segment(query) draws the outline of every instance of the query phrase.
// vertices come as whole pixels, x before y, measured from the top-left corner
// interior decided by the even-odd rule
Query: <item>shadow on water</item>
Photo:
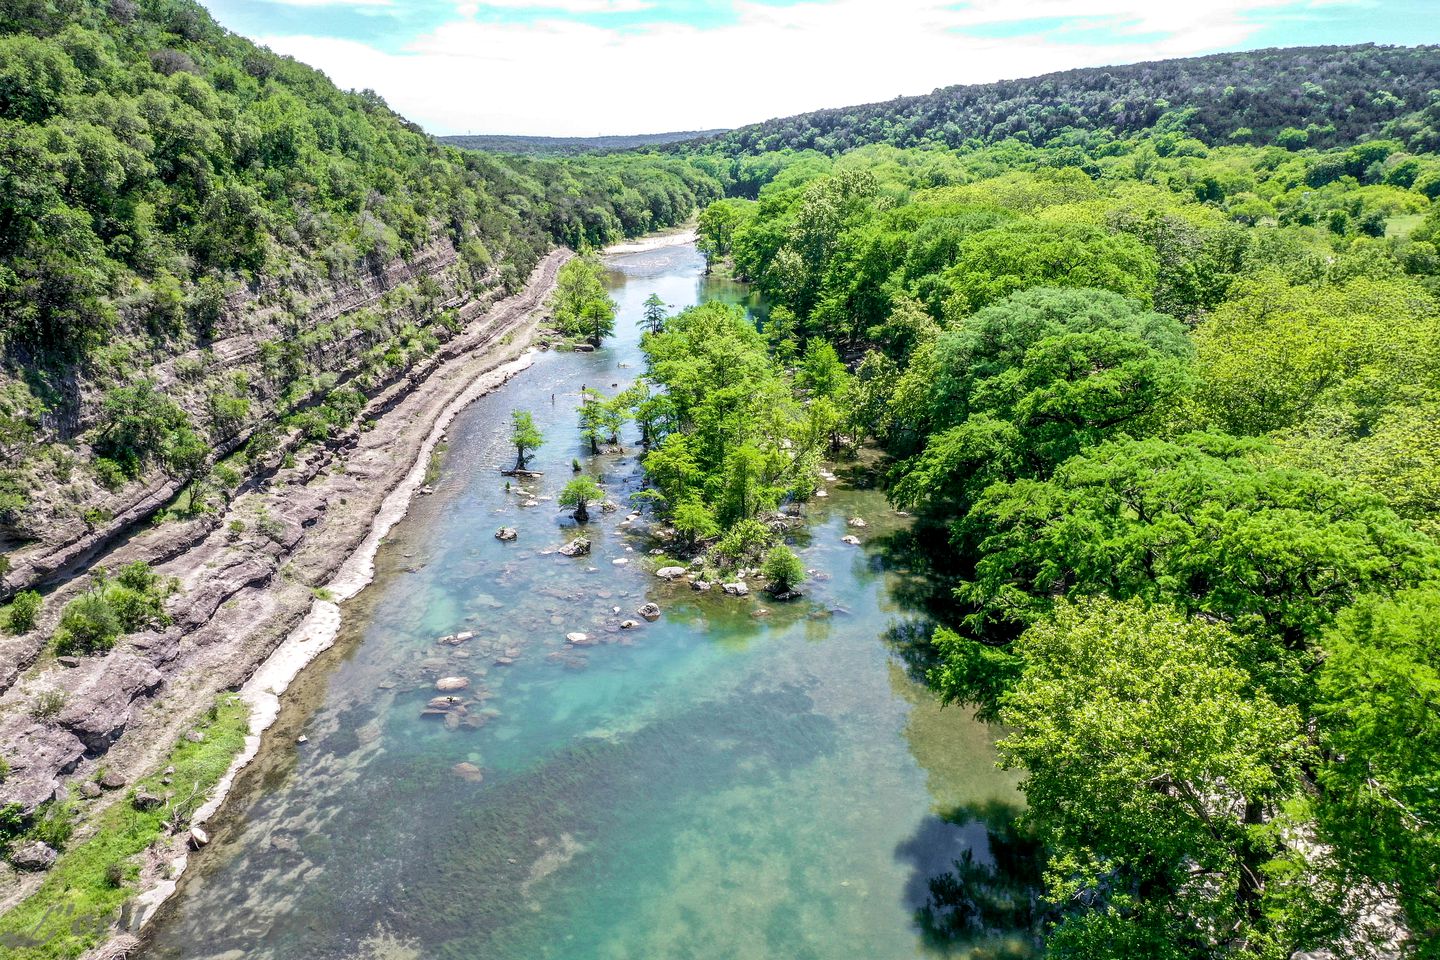
[[[915,833],[896,847],[896,859],[909,865],[912,871],[905,888],[906,903],[915,911],[916,920],[926,944],[935,951],[973,958],[1034,956],[1039,950],[1042,918],[1041,844],[1019,820],[1021,809],[1014,804],[991,800],[952,808],[943,815],[927,816]]]

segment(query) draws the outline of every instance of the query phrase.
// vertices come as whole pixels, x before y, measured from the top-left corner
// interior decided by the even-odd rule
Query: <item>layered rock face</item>
[[[212,515],[127,530],[93,547],[76,568],[97,564],[112,569],[142,559],[179,586],[167,603],[168,627],[127,635],[111,650],[94,656],[57,658],[43,655],[63,604],[87,588],[87,576],[63,581],[47,595],[42,621],[28,634],[0,639],[0,753],[10,764],[9,774],[0,785],[0,807],[18,803],[25,812],[79,784],[122,783],[147,771],[223,690],[240,685],[311,608],[315,589],[325,585],[368,533],[384,499],[409,472],[439,414],[483,377],[502,378],[504,365],[524,352],[557,272],[569,253],[559,250],[540,262],[522,292],[497,302],[493,287],[468,298],[451,280],[452,295],[435,308],[456,310],[460,328],[432,353],[372,391],[355,423],[320,442],[298,447],[283,466],[279,457]],[[355,350],[336,350],[333,369],[345,372]],[[385,296],[378,286],[352,303],[372,303]],[[229,339],[233,357],[241,356],[236,335]],[[92,789],[80,795],[100,803],[100,792]]]

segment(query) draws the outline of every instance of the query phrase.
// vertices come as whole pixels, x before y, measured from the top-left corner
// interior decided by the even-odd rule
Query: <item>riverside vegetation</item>
[[[1026,772],[1027,822],[1045,848],[1045,950],[1061,957],[1288,957],[1304,949],[1367,957],[1386,946],[1431,956],[1440,934],[1440,714],[1440,550],[1436,546],[1440,441],[1440,210],[1431,140],[1440,100],[1433,94],[1419,121],[1398,121],[1352,144],[1317,151],[1283,136],[1279,145],[1209,146],[1192,110],[1171,111],[1137,135],[1069,128],[1043,144],[1011,140],[953,150],[866,146],[832,157],[812,150],[736,157],[736,168],[769,171],[754,197],[720,200],[701,213],[701,246],[763,292],[772,309],[761,331],[711,308],[693,312],[646,347],[677,426],[645,459],[653,489],[679,529],[726,544],[747,538],[765,509],[808,493],[806,459],[876,440],[889,455],[889,497],[920,517],[914,556],[929,572],[934,630],[906,650],[908,661],[942,693],[1004,723],[1003,761]]]
[[[665,149],[557,160],[493,156],[440,146],[368,92],[339,92],[321,74],[224,31],[188,0],[8,2],[0,12],[0,515],[10,630],[30,633],[45,620],[43,550],[127,529],[120,517],[157,484],[180,491],[169,514],[202,515],[295,444],[314,443],[353,423],[375,389],[402,376],[458,330],[462,304],[516,288],[552,244],[585,249],[698,216],[709,263],[752,283],[770,306],[761,324],[717,302],[671,316],[647,303],[644,382],[616,396],[587,395],[580,426],[593,453],[630,417],[639,425],[649,500],[708,579],[758,569],[777,594],[790,594],[806,572],[779,536],[830,461],[875,443],[887,454],[887,493],[919,523],[898,549],[928,577],[933,628],[901,652],[939,692],[1004,723],[1004,762],[1024,770],[1028,826],[1042,851],[1046,894],[1034,930],[1054,957],[1289,957],[1302,949],[1365,957],[1387,947],[1432,956],[1440,939],[1440,521],[1440,61],[1434,48],[1314,48],[1055,75],[783,120]],[[67,849],[66,802],[0,807],[7,847],[38,838],[63,851],[40,893],[0,921],[0,936],[41,929],[49,956],[72,953],[47,905],[102,917],[123,900],[132,858],[165,828],[164,817],[113,804],[87,841]],[[162,620],[170,584],[143,564],[106,577],[57,613],[52,647],[65,655],[104,652],[126,632]],[[564,335],[598,346],[615,328],[600,266],[583,257],[562,270],[551,310]],[[216,780],[244,732],[227,700],[203,758],[182,743],[171,762],[203,791]],[[514,419],[518,471],[543,440],[528,413]],[[582,479],[564,498],[581,514],[605,492]],[[64,705],[36,700],[37,723]]]

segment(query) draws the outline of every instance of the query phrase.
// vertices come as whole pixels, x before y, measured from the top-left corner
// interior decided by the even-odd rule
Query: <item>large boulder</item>
[[[687,571],[685,567],[677,566],[666,566],[656,570],[656,576],[667,581],[672,581],[685,575]]]
[[[131,717],[132,703],[159,688],[164,680],[163,675],[149,663],[131,654],[121,653],[107,658],[68,696],[66,706],[56,719],[58,725],[74,734],[91,754],[104,753],[124,730]]]
[[[49,869],[55,862],[58,855],[56,851],[48,845],[38,840],[33,840],[14,847],[10,852],[9,859],[13,866],[20,870],[27,871],[41,871]]]
[[[559,549],[559,553],[568,557],[586,556],[590,553],[591,544],[588,539],[581,537],[577,537],[564,546]]]
[[[723,589],[726,594],[732,596],[743,597],[749,595],[749,587],[743,582],[735,582],[723,584]]]
[[[658,620],[661,615],[661,608],[652,601],[641,606],[637,611],[638,615],[648,621],[652,622]]]

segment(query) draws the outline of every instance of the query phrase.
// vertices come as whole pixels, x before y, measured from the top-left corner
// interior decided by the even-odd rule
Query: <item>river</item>
[[[652,291],[675,309],[713,298],[744,302],[743,287],[707,278],[693,244],[608,257],[618,335],[596,353],[551,353],[455,419],[434,496],[420,497],[379,552],[376,581],[347,606],[340,640],[294,684],[256,762],[247,769],[138,955],[146,960],[408,958],[471,960],[743,960],[1025,955],[1025,942],[996,932],[977,940],[946,935],[985,892],[972,879],[1014,859],[1006,827],[1018,804],[1015,775],[996,769],[991,730],[914,683],[883,635],[915,619],[902,601],[909,576],[888,546],[906,525],[854,465],[811,506],[794,545],[815,576],[794,603],[696,593],[651,574],[647,517],[628,523],[629,509],[593,517],[589,559],[550,553],[576,532],[553,500],[577,457],[622,505],[639,484],[635,452],[586,457],[574,413],[583,384],[614,394],[642,370],[637,321]],[[506,435],[510,410],[530,409],[547,438],[531,467],[545,472],[522,493],[497,471],[514,460]],[[465,722],[422,715],[439,676],[468,677]],[[619,629],[648,600],[663,607],[659,621]],[[463,630],[476,636],[452,647],[436,639]],[[569,631],[588,632],[594,645],[567,646]],[[513,544],[492,537],[501,525],[518,529]]]

